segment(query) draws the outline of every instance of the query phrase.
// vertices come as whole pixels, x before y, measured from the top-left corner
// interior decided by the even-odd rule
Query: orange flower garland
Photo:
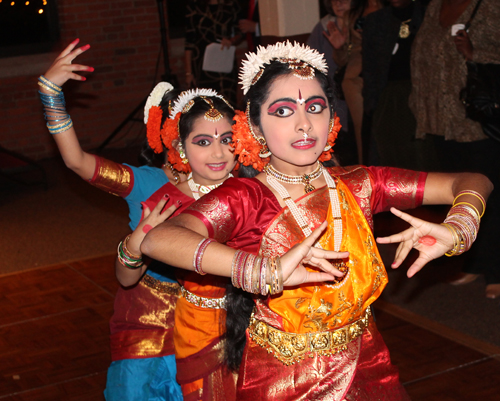
[[[178,112],[174,119],[167,119],[164,124],[161,130],[161,139],[164,145],[168,150],[168,160],[174,169],[182,173],[187,173],[191,172],[191,168],[189,163],[185,164],[183,163],[178,151],[173,144],[174,141],[180,141],[178,126],[181,115],[181,112]]]
[[[334,117],[334,124],[328,135],[327,141],[327,145],[328,144],[333,148],[336,139],[341,128],[340,119],[335,112]],[[324,162],[329,160],[332,158],[332,154],[333,150],[331,149],[323,152],[320,156],[318,160],[321,162]]]
[[[162,153],[163,149],[160,130],[161,129],[162,109],[158,106],[152,106],[149,110],[149,117],[147,123],[147,137],[149,145],[153,149],[155,153]]]
[[[238,161],[245,166],[251,166],[258,171],[262,171],[265,166],[269,161],[269,158],[260,158],[259,153],[262,147],[252,135],[251,135],[246,114],[245,112],[236,109],[234,119],[235,123],[233,126],[233,137],[232,137],[235,154],[238,155]]]

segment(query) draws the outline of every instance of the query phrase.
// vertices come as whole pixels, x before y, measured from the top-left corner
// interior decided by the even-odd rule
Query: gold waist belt
[[[166,293],[172,295],[180,295],[180,285],[175,282],[167,282],[161,281],[147,274],[145,274],[141,280],[143,284],[157,291],[162,293]]]
[[[249,335],[257,344],[265,348],[279,360],[286,365],[294,364],[305,357],[308,353],[312,358],[312,353],[316,353],[322,355],[331,355],[347,349],[347,344],[360,336],[368,325],[371,313],[369,308],[367,308],[363,317],[349,324],[337,329],[330,331],[303,333],[290,333],[282,331],[272,327],[265,322],[257,320],[252,316],[249,328]]]
[[[199,296],[190,292],[181,285],[180,289],[185,299],[190,303],[194,305],[202,308],[215,309],[226,309],[226,296],[219,298],[208,298]]]

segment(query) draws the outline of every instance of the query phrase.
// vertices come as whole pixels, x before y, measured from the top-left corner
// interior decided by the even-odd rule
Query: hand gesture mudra
[[[409,223],[411,227],[399,233],[386,237],[377,238],[377,243],[383,244],[396,243],[400,243],[397,249],[394,261],[391,266],[393,268],[398,268],[407,256],[412,248],[414,248],[419,251],[419,256],[410,267],[407,273],[408,277],[411,277],[419,271],[430,261],[442,256],[453,248],[454,242],[453,237],[449,229],[442,225],[428,222],[414,217],[395,208],[391,208],[391,212],[403,220]]]
[[[323,34],[329,41],[335,49],[340,49],[346,43],[348,34],[347,27],[344,27],[341,31],[339,29],[334,21],[330,21],[327,25],[327,32],[324,31]]]
[[[49,80],[59,86],[61,86],[70,79],[81,81],[85,81],[86,78],[75,73],[75,71],[84,71],[93,72],[94,68],[89,66],[77,64],[72,64],[73,60],[91,47],[88,44],[79,48],[76,48],[79,42],[78,38],[65,48],[52,64],[44,75]]]
[[[293,247],[280,258],[281,262],[283,277],[283,285],[286,287],[299,285],[305,283],[329,281],[335,280],[337,277],[341,277],[345,274],[331,265],[327,260],[340,259],[344,259],[349,257],[349,252],[338,252],[325,250],[314,247],[315,242],[319,239],[321,235],[328,225],[324,221],[320,226],[313,231],[312,234],[303,241]],[[311,272],[306,269],[305,265],[316,267],[322,270],[322,272]]]
[[[147,233],[153,228],[167,220],[181,205],[179,201],[174,203],[164,210],[165,207],[169,199],[169,195],[164,195],[152,211],[143,201],[143,218],[132,234],[128,242],[128,247],[133,253],[137,255],[141,254],[140,250],[140,246]]]

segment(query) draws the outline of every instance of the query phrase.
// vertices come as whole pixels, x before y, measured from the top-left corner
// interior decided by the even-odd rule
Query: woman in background
[[[482,0],[468,31],[463,30],[479,0],[434,0],[429,5],[423,22],[414,42],[411,61],[412,91],[410,98],[410,106],[417,120],[416,138],[425,138],[428,134],[435,142],[442,171],[473,171],[486,174],[497,188],[489,200],[493,206],[483,222],[481,233],[473,250],[467,255],[462,273],[450,280],[451,284],[458,285],[467,284],[483,274],[486,282],[486,297],[492,299],[500,297],[500,254],[495,240],[500,223],[500,143],[484,134],[479,123],[466,118],[465,109],[459,95],[461,89],[465,87],[467,74],[467,61],[500,64],[500,8],[497,0]]]
[[[369,14],[382,8],[382,0],[333,0],[333,7],[334,11],[338,17],[337,24],[333,22],[328,22],[328,33],[324,33],[333,47],[333,57],[339,68],[345,67],[344,77],[342,81],[342,89],[351,117],[357,146],[358,162],[361,163],[366,162],[364,159],[363,150],[369,144],[363,144],[362,135],[363,105],[362,88],[363,90],[363,79],[361,75],[362,69],[362,33],[364,18]]]

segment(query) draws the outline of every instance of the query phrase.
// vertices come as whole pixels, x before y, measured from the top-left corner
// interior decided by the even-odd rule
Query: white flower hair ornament
[[[270,64],[274,60],[287,64],[293,70],[293,74],[301,79],[310,79],[314,78],[314,68],[326,75],[328,71],[328,67],[323,54],[322,54],[306,45],[302,45],[296,42],[292,45],[290,41],[286,41],[265,47],[259,46],[256,53],[246,53],[247,59],[242,61],[242,65],[239,76],[244,95],[246,94],[252,85],[258,81],[264,70],[266,64]]]
[[[216,97],[221,99],[227,103],[223,96],[219,95],[215,90],[211,89],[205,89],[195,88],[197,89],[192,89],[182,92],[174,103],[170,115],[169,119],[174,119],[178,112],[187,113],[194,104],[194,99],[198,97]]]
[[[170,83],[166,82],[159,82],[155,87],[150,94],[146,102],[144,110],[144,124],[148,125],[147,124],[149,116],[149,111],[152,106],[159,106],[164,95],[174,89],[174,88]]]

